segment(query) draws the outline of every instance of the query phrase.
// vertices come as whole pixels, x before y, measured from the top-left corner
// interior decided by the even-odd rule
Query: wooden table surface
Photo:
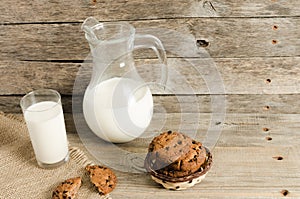
[[[93,16],[102,21],[128,21],[139,30],[153,28],[151,33],[155,34],[155,30],[172,30],[169,35],[161,35],[156,32],[168,50],[168,62],[172,64],[171,71],[178,71],[184,79],[176,79],[176,73],[170,73],[169,82],[177,89],[175,93],[153,93],[155,104],[155,117],[147,133],[170,129],[177,129],[182,124],[182,131],[191,132],[196,128],[198,138],[203,139],[203,132],[216,130],[221,133],[217,143],[213,146],[214,166],[203,182],[186,191],[168,191],[155,184],[146,174],[135,174],[118,172],[120,184],[113,194],[113,198],[279,198],[283,197],[300,198],[300,93],[300,0],[262,0],[243,1],[229,0],[225,1],[217,0],[208,1],[200,0],[76,0],[52,1],[48,0],[14,1],[2,0],[0,4],[0,39],[1,49],[0,63],[1,75],[0,98],[0,110],[9,113],[20,114],[19,101],[24,94],[32,90],[42,88],[53,88],[62,94],[67,125],[69,133],[76,133],[72,113],[72,95],[74,82],[89,52],[89,48],[80,27],[85,18]],[[154,56],[147,51],[136,52],[137,62],[146,63],[155,61]],[[141,76],[158,78],[158,70],[140,70]],[[196,73],[188,63],[211,63],[203,66]],[[208,54],[204,57],[187,53],[191,48]],[[128,145],[131,150],[146,150],[146,145],[136,149],[134,145]],[[185,42],[177,34],[178,32],[190,38]],[[184,54],[171,53],[175,49]],[[193,92],[189,92],[185,85],[189,85]],[[75,100],[74,107],[82,105]],[[84,74],[84,79],[88,80],[88,75]],[[178,98],[183,99],[178,104]]]

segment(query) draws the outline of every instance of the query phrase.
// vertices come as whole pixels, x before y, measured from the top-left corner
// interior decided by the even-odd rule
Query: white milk
[[[138,137],[143,133],[150,123],[153,111],[153,99],[149,88],[145,86],[138,89],[139,84],[133,80],[126,78],[112,78],[102,82],[93,88],[87,88],[84,99],[83,106],[84,115],[88,125],[95,134],[104,140],[116,143],[121,143],[130,141]]]
[[[30,106],[25,112],[24,115],[27,125],[32,143],[37,160],[43,163],[50,164],[56,163],[63,160],[67,156],[68,152],[68,147],[65,126],[62,107],[61,105],[51,101],[43,101]]]

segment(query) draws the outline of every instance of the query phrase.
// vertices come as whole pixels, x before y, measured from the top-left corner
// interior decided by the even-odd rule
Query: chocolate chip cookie
[[[161,133],[161,134],[153,139],[149,146],[148,153],[148,157],[153,160],[153,167],[156,169],[160,169],[167,166],[172,163],[176,161],[179,158],[189,152],[190,145],[192,145],[192,139],[185,135],[181,133],[169,131],[167,132]]]
[[[68,179],[63,182],[53,191],[52,195],[52,199],[75,199],[78,191],[82,183],[81,178],[79,177],[74,178]]]
[[[201,143],[191,139],[183,134],[169,131],[161,134],[153,139],[149,146],[148,153],[145,159],[144,166],[147,172],[151,174],[151,178],[156,182],[162,185],[167,189],[174,190],[181,190],[186,189],[195,185],[203,180],[210,169],[212,164],[212,155],[209,149],[205,147]],[[164,167],[158,167],[163,165],[164,163]]]
[[[88,172],[90,177],[91,182],[95,185],[95,186],[99,192],[100,195],[105,195],[109,193],[116,187],[117,179],[113,171],[106,167],[97,165],[89,165],[85,167]]]
[[[202,143],[196,141],[192,141],[192,143],[189,149],[188,153],[182,156],[171,164],[166,167],[159,170],[157,172],[173,177],[177,178],[178,177],[182,177],[187,176],[199,170],[206,160],[206,151],[204,147],[203,148]]]

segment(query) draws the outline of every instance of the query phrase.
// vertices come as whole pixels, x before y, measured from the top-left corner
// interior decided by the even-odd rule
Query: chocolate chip
[[[150,146],[149,148],[149,152],[152,152],[154,150],[154,146]]]
[[[168,132],[169,136],[172,132],[170,129]]]
[[[196,140],[195,142],[193,139],[192,144],[196,144]]]
[[[189,183],[192,183],[193,181],[194,180],[190,180]]]
[[[180,187],[181,186],[176,186],[176,189],[179,189]]]
[[[66,191],[63,191],[63,194],[65,194],[69,191],[64,190]]]
[[[169,150],[169,146],[168,145],[165,149],[168,151]]]
[[[109,185],[110,188],[112,188],[112,185]]]
[[[182,141],[180,140],[177,142],[180,146],[182,143]]]

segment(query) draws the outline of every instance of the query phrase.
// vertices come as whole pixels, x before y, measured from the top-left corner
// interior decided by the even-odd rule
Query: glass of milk
[[[30,92],[21,99],[20,103],[27,126],[30,136],[31,141],[34,151],[38,165],[43,168],[54,168],[59,166],[63,164],[69,160],[68,144],[61,100],[61,96],[57,91],[49,89],[41,89]]]

